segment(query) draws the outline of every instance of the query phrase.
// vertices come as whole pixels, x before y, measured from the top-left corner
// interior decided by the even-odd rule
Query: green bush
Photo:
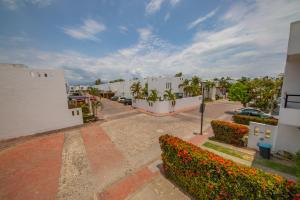
[[[256,117],[252,116],[238,115],[234,115],[233,117],[233,121],[240,124],[249,125],[250,123],[250,121],[266,124],[272,125],[276,125],[278,124],[278,120],[276,119],[269,119]]]
[[[298,183],[300,183],[300,152],[299,150],[296,154],[296,167],[297,173]]]
[[[245,144],[245,140],[243,139],[245,135],[248,135],[249,130],[247,126],[242,125],[235,123],[218,120],[212,120],[211,123],[212,128],[214,133],[214,135],[213,139],[229,144],[231,144],[239,146],[244,146]]]
[[[82,104],[84,105],[81,105],[83,115],[84,114],[89,114],[90,112],[89,106],[87,104]]]
[[[175,137],[168,135],[164,135],[159,138],[159,140],[162,152],[163,167],[166,177],[170,179],[186,192],[196,199],[206,200],[209,199],[213,200],[218,199],[243,199],[268,200],[296,199],[300,196],[298,187],[295,182],[282,178],[281,176],[270,174],[254,168],[238,165],[231,161],[223,158],[200,148],[192,144]]]

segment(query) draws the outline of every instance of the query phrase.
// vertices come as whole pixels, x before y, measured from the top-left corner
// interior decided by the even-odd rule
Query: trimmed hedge
[[[278,120],[276,119],[269,119],[256,117],[252,116],[238,115],[234,115],[233,117],[233,121],[240,124],[249,125],[250,123],[250,121],[266,124],[272,125],[276,125],[278,124]]]
[[[214,139],[221,141],[228,144],[231,144],[239,146],[244,146],[243,136],[248,135],[249,129],[247,126],[242,125],[235,123],[225,121],[217,120],[213,120],[212,119],[211,124],[214,134]]]
[[[212,199],[212,200],[219,199],[253,199],[257,200],[290,199],[297,199],[300,197],[298,185],[294,182],[283,178],[280,176],[266,173],[258,169],[244,166],[238,165],[231,161],[223,158],[200,148],[192,144],[175,137],[168,135],[164,135],[159,138],[159,140],[162,151],[163,168],[166,176],[194,198],[203,200]]]

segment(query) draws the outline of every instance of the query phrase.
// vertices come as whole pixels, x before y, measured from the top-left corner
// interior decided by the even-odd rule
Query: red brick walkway
[[[123,179],[110,187],[104,192],[99,195],[99,199],[104,200],[120,200],[124,199],[129,195],[134,192],[144,184],[157,175],[158,175],[158,172],[154,173],[150,171],[146,166],[134,174]]]
[[[23,199],[37,200],[41,199],[45,200],[56,199],[59,181],[61,165],[61,156],[64,139],[64,135],[61,133],[57,134],[54,134],[37,139],[32,140],[0,152],[0,200],[10,200]]]
[[[81,129],[82,137],[84,142],[87,155],[92,170],[94,174],[100,177],[107,176],[110,171],[114,168],[119,167],[124,160],[124,158],[120,151],[115,146],[110,139],[102,129],[101,127],[95,124],[95,125],[88,126]]]

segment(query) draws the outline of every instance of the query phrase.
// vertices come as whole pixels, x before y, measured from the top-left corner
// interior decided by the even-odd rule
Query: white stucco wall
[[[0,64],[0,87],[1,91],[0,106],[1,113],[0,118],[0,139],[4,139],[27,135],[64,128],[82,124],[82,116],[81,109],[68,109],[66,88],[63,70],[37,70],[31,69],[17,65]],[[72,115],[72,111],[74,111],[74,116]]]
[[[181,88],[179,88],[179,85],[184,81],[184,77],[149,77],[148,79],[147,77],[148,87],[148,91],[150,95],[151,90],[157,90],[158,94],[158,96],[163,97],[165,93],[166,90],[172,89],[172,93],[181,93],[183,92]],[[167,87],[167,83],[171,83],[171,88]]]
[[[276,150],[284,150],[295,153],[296,151],[300,150],[300,129],[299,131],[300,123],[300,104],[292,103],[288,103],[287,108],[284,107],[285,99],[285,94],[293,94],[300,95],[300,32],[300,21],[291,24],[289,41],[288,46],[288,52],[286,64],[285,68],[283,85],[282,90],[282,97],[280,111],[279,115],[278,134],[276,144]],[[288,100],[296,101],[300,101],[300,97],[292,97]]]
[[[276,147],[276,143],[278,130],[278,128],[279,127],[270,125],[254,122],[250,122],[249,129],[248,142],[247,146],[254,149],[259,150],[257,143],[261,141],[260,139],[263,138],[263,142],[267,143],[272,144],[272,151],[275,151]],[[266,130],[270,130],[271,131],[270,138],[266,137]],[[255,133],[254,129],[258,128],[258,133]]]
[[[290,152],[295,153],[300,150],[300,131],[299,127],[295,126],[292,126],[283,124],[279,124],[278,129],[278,133],[276,143],[276,150],[284,150]]]
[[[300,21],[297,21],[292,23],[290,29],[290,33],[288,45],[288,55],[300,54]]]
[[[138,99],[134,100],[132,105],[133,107],[142,109],[147,111],[150,112],[161,114],[173,112],[192,107],[199,106],[202,99],[202,96],[197,96],[195,97],[190,97],[179,99],[176,100],[176,102],[175,106],[172,106],[172,103],[169,101],[158,101],[150,103],[145,100]]]

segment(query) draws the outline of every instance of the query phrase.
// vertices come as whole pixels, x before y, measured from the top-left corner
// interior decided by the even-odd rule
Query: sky
[[[121,78],[125,79],[140,78],[150,76],[169,76],[182,71],[186,76],[197,75],[205,79],[226,76],[237,78],[243,76],[253,77],[266,75],[275,76],[284,71],[290,23],[294,21],[300,20],[300,0],[212,0],[208,1],[196,0],[54,0],[0,0],[0,63],[18,63],[25,64],[32,68],[45,69],[64,69],[67,81],[75,83],[89,82],[99,78],[105,81]]]

